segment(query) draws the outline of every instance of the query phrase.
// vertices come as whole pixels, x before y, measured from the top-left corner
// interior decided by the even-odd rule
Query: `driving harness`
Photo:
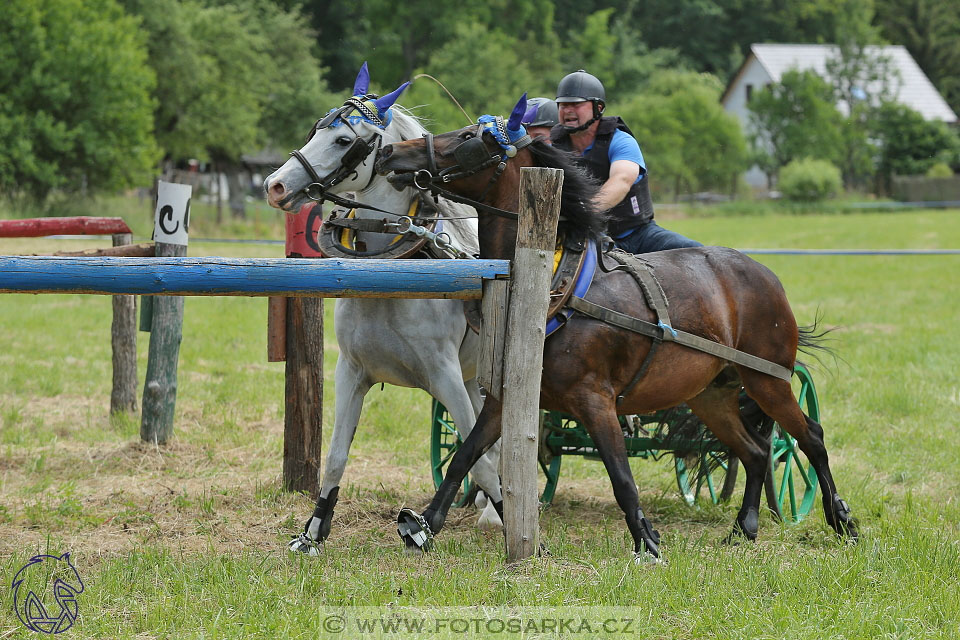
[[[561,243],[565,256],[559,259],[551,285],[551,301],[548,311],[546,337],[563,326],[574,312],[653,339],[653,344],[640,368],[629,384],[618,396],[618,404],[645,374],[653,357],[663,342],[673,342],[789,382],[794,372],[786,367],[742,351],[673,327],[668,312],[669,302],[651,264],[640,257],[612,247],[604,252],[600,240],[591,244],[568,242]],[[657,324],[621,313],[585,299],[598,265],[605,271],[622,270],[630,274],[642,292],[646,304],[657,316]],[[482,141],[482,128],[478,127],[478,135],[463,142],[453,152],[458,164],[436,173],[435,155],[431,136],[426,138],[431,167],[415,172],[412,183],[418,189],[446,196],[448,192],[435,184],[435,180],[447,182],[476,173],[490,166],[490,160],[480,160],[479,142],[485,157],[493,158]],[[601,256],[613,259],[618,264],[612,269],[603,268]],[[458,195],[459,200],[480,209],[483,204]],[[498,168],[483,194],[503,171]],[[469,145],[473,148],[458,155],[460,148]],[[505,165],[508,155],[504,153],[500,163]],[[498,215],[512,213],[497,210]]]

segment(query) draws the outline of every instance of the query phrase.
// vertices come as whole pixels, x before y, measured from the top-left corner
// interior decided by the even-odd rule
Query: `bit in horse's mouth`
[[[414,171],[407,169],[401,169],[391,170],[385,173],[381,167],[378,167],[378,172],[386,176],[387,181],[396,189],[400,191],[412,185],[413,181]]]

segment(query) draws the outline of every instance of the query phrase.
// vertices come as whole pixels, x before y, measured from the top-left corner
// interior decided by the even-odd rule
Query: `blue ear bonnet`
[[[364,62],[356,79],[352,96],[340,107],[332,109],[328,112],[327,116],[318,123],[318,128],[331,127],[337,127],[344,123],[351,124],[357,124],[362,121],[384,129],[392,123],[392,106],[411,82],[406,82],[392,92],[382,97],[368,93],[370,80],[368,67],[366,62]],[[356,111],[358,115],[349,115]],[[332,115],[337,111],[339,115]]]
[[[378,112],[374,103],[375,95],[357,95],[348,100],[343,106],[332,109],[328,112],[328,116],[337,112],[342,112],[339,117],[334,118],[327,126],[335,128],[347,122],[354,124],[365,122],[383,130],[391,124],[393,115],[391,107],[382,113]],[[360,109],[357,105],[363,105],[365,109]]]
[[[512,157],[516,154],[517,148],[516,143],[526,136],[525,128],[521,125],[517,125],[518,129],[510,129],[501,116],[483,115],[479,117],[477,122],[481,129],[480,133],[489,132],[501,147],[505,157]]]
[[[530,141],[521,122],[526,110],[527,96],[526,91],[521,97],[510,116],[507,122],[500,116],[483,115],[478,118],[478,124],[481,130],[480,135],[485,131],[491,134],[504,151],[504,157],[512,157],[516,155],[517,149],[526,146]]]

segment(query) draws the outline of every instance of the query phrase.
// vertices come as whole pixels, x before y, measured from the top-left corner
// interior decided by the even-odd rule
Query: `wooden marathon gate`
[[[46,237],[56,235],[112,235],[112,248],[73,252],[59,252],[55,255],[114,256],[154,256],[153,244],[132,245],[132,232],[123,219],[106,217],[55,217],[0,221],[0,238]],[[115,295],[112,300],[113,314],[111,333],[113,372],[110,413],[137,411],[136,394],[137,380],[136,357],[136,297],[129,295]]]
[[[521,208],[515,260],[435,260],[245,259],[166,257],[0,257],[0,293],[68,293],[108,295],[195,296],[375,297],[483,299],[482,350],[478,377],[490,393],[501,395],[503,407],[502,471],[507,560],[512,561],[533,555],[539,547],[537,476],[539,394],[545,324],[562,183],[562,170],[541,168],[521,169]]]

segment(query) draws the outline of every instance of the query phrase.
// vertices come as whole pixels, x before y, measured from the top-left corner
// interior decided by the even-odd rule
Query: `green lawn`
[[[556,499],[542,515],[542,537],[552,555],[505,567],[502,537],[476,530],[474,509],[454,510],[432,553],[421,557],[404,556],[393,525],[396,511],[404,504],[421,509],[433,494],[429,471],[429,400],[421,391],[376,386],[367,400],[345,477],[331,538],[321,558],[291,557],[283,547],[313,508],[309,498],[279,491],[283,424],[283,364],[266,362],[266,300],[238,298],[187,299],[174,442],[160,449],[138,443],[139,419],[110,419],[109,299],[101,296],[2,295],[0,306],[0,638],[33,637],[13,615],[10,580],[33,553],[70,553],[86,587],[79,600],[80,620],[63,638],[360,637],[357,621],[397,612],[448,618],[431,636],[464,637],[450,619],[519,617],[525,620],[577,616],[594,623],[630,619],[630,625],[562,637],[763,638],[953,638],[960,636],[960,470],[959,376],[960,256],[759,256],[783,281],[801,324],[819,315],[834,332],[840,359],[814,371],[831,462],[838,485],[862,524],[859,546],[838,544],[818,508],[798,526],[780,526],[763,516],[758,543],[732,547],[721,544],[739,504],[688,508],[678,496],[670,464],[636,459],[633,465],[645,510],[663,535],[664,565],[635,567],[631,562],[630,539],[600,462],[565,458]],[[745,248],[960,248],[960,211],[677,218],[661,223],[706,243]],[[279,256],[280,246],[193,243],[189,255]],[[333,301],[327,301],[325,417],[329,438],[333,406]],[[51,241],[0,239],[0,254],[50,251]],[[140,334],[140,380],[145,372],[148,335]],[[347,629],[341,634],[329,622],[334,614],[346,614]],[[518,637],[555,637],[542,625]],[[508,636],[485,624],[474,635]]]

